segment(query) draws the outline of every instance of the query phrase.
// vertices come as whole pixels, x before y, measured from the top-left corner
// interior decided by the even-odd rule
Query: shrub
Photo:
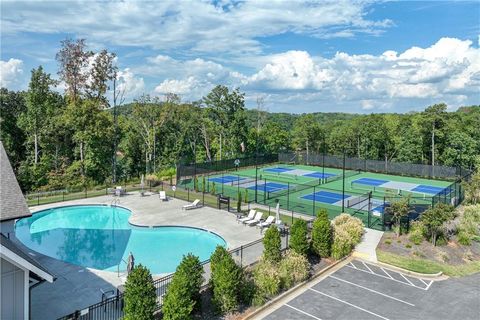
[[[352,242],[352,240],[350,236],[345,230],[341,229],[336,229],[334,233],[334,237],[331,254],[334,259],[340,259],[348,255],[351,251],[353,247]]]
[[[202,176],[202,186],[201,190],[203,194],[204,193],[206,192],[206,180],[205,176]]]
[[[291,249],[300,254],[305,255],[308,253],[309,246],[307,236],[307,222],[302,219],[297,219],[293,224],[290,231],[290,241],[289,245]]]
[[[312,232],[312,247],[316,254],[317,254],[321,257],[326,257],[330,256],[332,241],[332,227],[330,222],[328,218],[327,209],[321,209],[318,213],[317,218],[313,223]]]
[[[308,278],[310,265],[306,257],[295,252],[296,251],[289,250],[281,261],[279,267],[279,272],[282,285],[283,288],[287,289],[291,287],[295,284],[305,280]]]
[[[334,218],[332,222],[334,230],[333,233],[332,257],[335,259],[339,259],[344,257],[348,255],[356,244],[360,242],[363,231],[363,225],[360,219],[352,217],[347,214],[342,214]]]
[[[188,256],[184,256],[182,261],[177,268],[170,285],[164,298],[162,309],[164,319],[168,320],[185,319],[190,318],[192,312],[198,304],[200,297],[200,289],[203,282],[203,270],[199,258],[191,254],[186,255]]]
[[[424,238],[424,236],[426,232],[425,228],[422,222],[420,221],[415,221],[411,223],[411,225],[409,235],[409,240],[413,242],[414,244],[419,245],[420,245]]]
[[[268,261],[261,259],[258,264],[254,267],[253,274],[256,291],[253,300],[253,304],[257,306],[264,304],[266,300],[278,294],[280,290],[281,285],[281,281],[277,266]]]
[[[154,318],[153,314],[156,308],[156,292],[150,272],[147,268],[140,264],[132,270],[132,272],[128,275],[125,286],[124,302],[125,300],[124,315],[125,319],[130,320],[146,320]]]
[[[237,207],[237,212],[241,212],[242,199],[242,195],[240,191],[238,191]]]
[[[197,192],[198,192],[199,188],[198,187],[198,178],[196,175],[194,178],[194,191]]]
[[[350,236],[353,244],[359,243],[363,234],[364,230],[362,221],[360,219],[350,216],[349,214],[343,213],[335,218],[332,222],[335,230],[341,228],[347,232]]]
[[[218,264],[227,256],[229,255],[229,254],[225,247],[218,245],[215,250],[212,254],[210,258],[210,266],[212,273],[213,273]]]
[[[213,289],[213,294],[212,301],[219,312],[224,313],[235,311],[239,305],[239,301],[242,284],[243,273],[240,267],[238,267],[229,253],[223,253],[218,246],[211,258],[211,282]]]
[[[411,244],[406,244],[405,247],[409,249],[413,247],[412,246]]]
[[[473,240],[477,239],[480,234],[480,204],[475,206],[470,206],[466,207],[463,214],[460,219],[457,229],[458,235],[457,234],[458,242],[464,245],[470,245]]]
[[[452,220],[455,216],[454,211],[452,206],[440,203],[437,203],[434,207],[427,210],[421,215],[421,220],[425,227],[427,232],[427,235],[431,240],[434,247],[437,243],[437,237],[443,232],[444,226],[447,221]]]
[[[400,222],[403,217],[407,217],[408,215],[411,211],[409,204],[409,199],[408,197],[400,200],[396,200],[391,202],[389,206],[386,209],[386,213],[390,214],[392,215],[395,222],[395,224],[398,228],[394,229],[397,235],[397,238],[401,233],[401,227]]]
[[[263,239],[264,249],[263,253],[264,259],[270,262],[274,263],[278,263],[281,259],[281,242],[280,233],[277,228],[278,227],[271,225],[267,230]]]
[[[248,204],[248,190],[250,189],[246,188],[245,189],[245,193],[244,200],[245,204]]]
[[[391,240],[392,239],[387,239],[387,241],[386,239],[384,243],[388,245],[390,245],[392,243]]]
[[[212,182],[211,193],[212,195],[216,195],[216,187],[215,182]]]

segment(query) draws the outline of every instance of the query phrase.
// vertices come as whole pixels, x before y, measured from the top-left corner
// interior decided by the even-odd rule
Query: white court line
[[[314,319],[321,320],[322,320],[322,319],[312,315],[304,311],[290,305],[286,303],[285,306],[286,306],[296,311],[306,315]]]
[[[399,273],[405,280],[413,286],[415,286],[412,282],[401,273]]]
[[[425,290],[427,289],[423,288],[408,284],[408,283],[401,281],[398,280],[390,277],[390,278],[386,276],[381,275],[376,273],[371,273],[367,271],[363,270],[357,268],[356,270],[379,277],[384,278],[388,280],[394,281],[408,286],[416,288],[421,290]],[[355,269],[351,267],[347,265],[347,266],[353,269]]]
[[[360,307],[348,302],[335,297],[329,295],[314,289],[310,288],[308,289],[317,293],[325,296],[330,298],[348,305],[360,310],[368,313],[383,319],[386,320],[390,320],[387,318],[370,311]]]
[[[397,301],[414,307],[415,305],[413,304],[394,297],[375,290],[359,285],[343,279],[330,275],[329,277],[346,283],[356,286],[371,292],[378,294]]]
[[[370,269],[366,263],[362,261],[363,265],[372,273],[374,273],[371,269],[371,267]]]

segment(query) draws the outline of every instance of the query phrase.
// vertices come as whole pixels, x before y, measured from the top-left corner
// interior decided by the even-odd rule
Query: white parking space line
[[[323,319],[317,317],[302,310],[292,306],[286,303],[285,306],[286,306],[298,312],[308,316],[314,319],[321,320]]]
[[[380,318],[385,320],[389,320],[389,319],[385,317],[363,308],[355,305],[351,303],[340,299],[329,295],[317,290],[310,288],[308,289],[324,296],[328,297],[332,299],[348,305],[365,312]]]
[[[423,284],[424,282],[425,286],[429,286],[428,285],[423,279],[418,278],[418,280],[420,280]]]
[[[368,271],[356,268],[353,269],[355,269],[358,271],[365,272],[365,273],[373,275],[379,277],[396,282],[412,287],[422,290],[428,290],[429,287],[425,288],[420,287],[413,285],[410,284],[393,278],[389,275],[389,277],[380,274],[374,273],[368,272]],[[381,269],[387,274],[388,274],[382,267]],[[346,266],[351,268],[353,268],[348,265]]]
[[[389,278],[395,280],[385,269],[381,268],[380,268]]]
[[[434,282],[432,279],[425,289],[426,290],[428,290],[433,283]]]
[[[394,297],[375,290],[365,287],[360,285],[343,279],[330,275],[329,277],[349,284],[352,285],[356,286],[365,290],[378,294],[391,299],[414,307],[415,305],[406,301],[399,299]]]
[[[401,273],[399,273],[402,277],[403,278],[409,283],[413,286],[416,286],[414,284]]]
[[[362,262],[365,267],[372,273],[373,273],[372,269],[369,267],[368,266],[365,262]]]
[[[347,265],[355,269],[359,269],[351,262]]]

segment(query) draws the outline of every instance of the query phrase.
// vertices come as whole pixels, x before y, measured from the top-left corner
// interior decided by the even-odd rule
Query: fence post
[[[241,257],[240,266],[243,267],[243,244],[240,248],[240,255]]]
[[[187,201],[190,201],[189,195],[190,191],[189,193],[190,189],[188,187],[187,189]]]
[[[313,192],[313,209],[312,216],[315,216],[315,204],[316,200],[315,199],[316,188],[314,185]]]

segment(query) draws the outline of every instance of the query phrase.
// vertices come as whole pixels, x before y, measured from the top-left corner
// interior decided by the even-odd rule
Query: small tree
[[[241,212],[242,199],[242,195],[240,191],[238,191],[237,207],[237,212]]]
[[[194,188],[195,192],[198,192],[198,178],[196,175],[194,178]]]
[[[421,215],[421,220],[427,230],[427,234],[430,238],[434,247],[437,241],[438,235],[442,233],[443,229],[444,223],[454,218],[454,214],[453,207],[449,205],[438,203],[434,207],[427,210]]]
[[[274,263],[278,263],[281,259],[281,241],[280,234],[276,226],[271,225],[266,232],[263,240],[264,248],[263,255],[265,260]]]
[[[211,194],[214,195],[216,194],[216,187],[215,182],[212,182]]]
[[[192,312],[199,304],[200,296],[199,292],[203,281],[203,270],[199,258],[191,254],[186,255],[188,256],[184,256],[182,261],[177,268],[170,285],[164,298],[162,309],[164,319],[169,320],[177,320],[190,318]]]
[[[125,292],[124,296],[125,304],[124,311],[125,319],[130,320],[147,320],[155,318],[153,314],[156,308],[156,292],[150,272],[147,268],[140,264],[134,268],[127,278],[125,286]]]
[[[409,197],[405,198],[400,199],[402,200],[393,201],[391,202],[389,207],[385,208],[387,213],[392,215],[394,220],[397,227],[397,229],[396,234],[398,238],[401,233],[401,220],[403,217],[407,217],[408,215],[411,211],[409,204]]]
[[[465,182],[463,185],[465,189],[465,202],[469,203],[470,204],[480,204],[480,166],[472,176],[470,182]]]
[[[245,188],[245,192],[244,201],[247,206],[248,204],[248,188]]]
[[[305,220],[301,219],[297,219],[293,224],[290,231],[291,236],[289,245],[291,249],[300,254],[305,255],[308,253],[309,245],[307,237],[307,224]]]
[[[202,176],[202,193],[205,193],[206,191],[206,180],[205,176]]]
[[[229,253],[222,252],[218,246],[211,258],[211,282],[213,289],[213,294],[212,301],[219,312],[226,313],[234,311],[238,308],[240,299],[240,292],[243,287],[242,283],[243,273],[241,269],[235,262]]]
[[[318,211],[317,218],[313,223],[312,232],[312,246],[314,251],[321,257],[326,257],[330,256],[332,243],[332,227],[330,222],[328,216],[327,210],[322,208]]]

